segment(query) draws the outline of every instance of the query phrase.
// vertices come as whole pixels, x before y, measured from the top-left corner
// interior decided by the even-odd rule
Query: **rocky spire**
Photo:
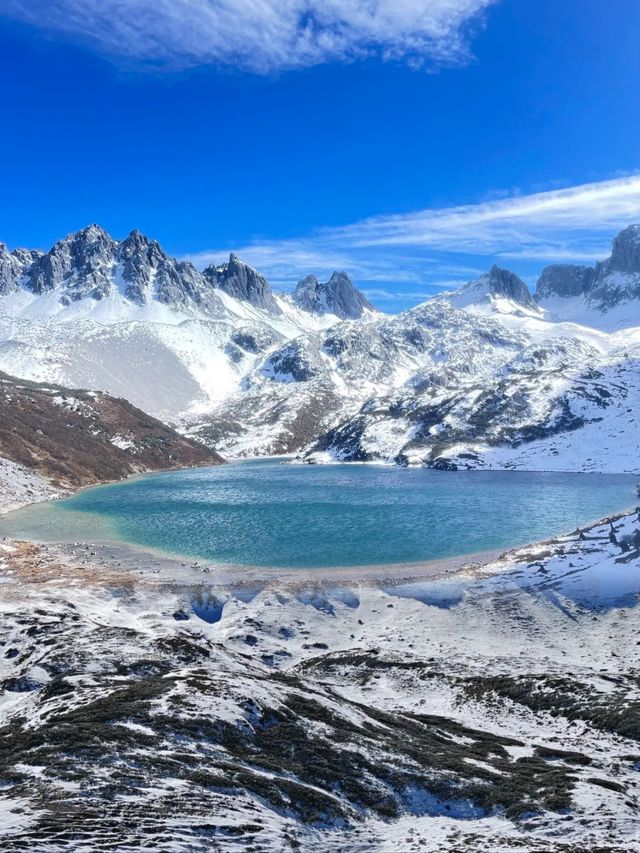
[[[138,304],[144,303],[150,298],[153,281],[161,265],[167,261],[167,257],[157,242],[151,240],[135,228],[120,245],[118,252],[119,260],[122,265],[122,278],[125,283],[125,296]]]
[[[231,252],[228,263],[217,266],[211,265],[203,271],[204,278],[214,286],[222,290],[229,295],[241,301],[247,302],[255,307],[273,314],[282,314],[281,310],[266,279],[254,269],[240,260],[236,254]]]
[[[343,319],[358,319],[367,310],[371,311],[375,310],[364,294],[355,287],[347,273],[336,271],[332,275],[328,282],[321,283],[314,274],[308,275],[298,283],[292,297],[295,304],[301,309],[314,314],[333,314]]]

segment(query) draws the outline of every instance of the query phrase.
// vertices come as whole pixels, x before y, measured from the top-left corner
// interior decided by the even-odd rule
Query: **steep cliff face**
[[[275,315],[282,314],[282,309],[278,304],[266,279],[254,269],[241,261],[236,254],[231,252],[228,263],[218,266],[209,266],[203,272],[204,277],[215,287],[219,288],[234,298]]]
[[[575,265],[556,264],[545,267],[537,282],[535,298],[538,302],[553,296],[564,298],[579,297],[584,295],[589,291],[594,272],[593,268],[585,266]]]
[[[293,294],[293,300],[298,307],[305,311],[316,314],[332,314],[342,319],[358,320],[365,311],[371,311],[375,310],[362,292],[358,290],[345,272],[335,271],[327,282],[320,282],[315,275],[308,275],[299,282]]]
[[[525,282],[514,273],[495,264],[490,270],[458,290],[443,295],[451,304],[459,308],[467,308],[484,305],[491,306],[500,300],[512,303],[514,308],[523,308],[534,312],[538,310],[535,302]]]
[[[594,310],[606,314],[624,303],[640,301],[640,225],[631,225],[624,229],[613,239],[611,256],[593,267],[568,265],[553,265],[545,268],[538,280],[535,297],[537,302],[544,306],[547,301],[554,298],[565,300],[573,298],[580,298]]]

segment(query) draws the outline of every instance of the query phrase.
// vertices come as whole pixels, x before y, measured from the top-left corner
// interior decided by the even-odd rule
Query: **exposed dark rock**
[[[215,287],[219,288],[231,296],[273,314],[281,314],[282,312],[276,300],[266,279],[254,269],[241,261],[236,254],[231,252],[228,263],[218,266],[209,266],[203,272],[204,277]]]
[[[516,274],[510,271],[494,265],[489,272],[487,284],[491,294],[509,299],[527,307],[534,307],[534,303],[528,287]]]
[[[375,310],[364,294],[355,287],[346,272],[334,272],[328,282],[321,283],[315,275],[308,275],[299,282],[292,296],[293,300],[298,307],[313,314],[333,314],[343,319],[357,319],[361,317],[365,310],[371,311]]]
[[[624,229],[613,239],[611,256],[593,267],[566,265],[553,265],[544,269],[538,281],[536,291],[536,300],[541,302],[550,297],[557,296],[565,298],[579,296],[584,296],[590,306],[598,310],[605,312],[624,302],[640,299],[640,225],[634,224]]]
[[[470,304],[488,302],[495,298],[502,298],[518,304],[530,310],[538,310],[527,285],[514,273],[495,265],[487,272],[458,290],[446,295],[453,304],[462,307]]]
[[[23,280],[26,273],[42,254],[41,252],[22,249],[10,251],[4,243],[0,243],[0,296],[18,290]]]
[[[565,298],[582,296],[588,292],[593,279],[594,271],[592,267],[564,264],[555,264],[546,267],[538,279],[535,297],[537,301],[556,296]]]
[[[147,290],[152,279],[166,258],[157,241],[151,241],[137,230],[133,230],[122,243],[120,249],[120,256],[123,266],[122,277],[127,284],[125,292],[126,296],[136,303],[141,304],[148,300],[148,294]]]

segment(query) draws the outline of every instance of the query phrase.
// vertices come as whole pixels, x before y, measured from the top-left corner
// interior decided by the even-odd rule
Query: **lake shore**
[[[255,566],[223,564],[181,557],[123,543],[43,543],[15,540],[8,540],[0,545],[5,550],[15,549],[25,558],[17,563],[28,576],[33,569],[38,576],[46,566],[58,567],[59,577],[73,577],[77,582],[107,586],[127,583],[184,589],[203,588],[222,591],[237,590],[327,590],[357,586],[384,587],[471,579],[488,573],[497,574],[513,569],[514,565],[532,563],[546,558],[572,541],[578,541],[580,530],[510,548],[502,548],[418,562],[323,568],[268,568]],[[614,523],[631,515],[631,509],[593,522],[581,529],[588,540],[590,530]]]
[[[209,586],[242,585],[280,586],[295,587],[303,585],[320,587],[337,586],[346,583],[383,584],[448,578],[463,572],[470,572],[486,564],[497,562],[508,553],[504,548],[419,562],[321,568],[274,568],[214,563],[208,561],[188,559],[122,543],[110,544],[42,544],[38,546],[62,560],[80,561],[108,572],[123,571],[136,574],[140,577],[177,584],[205,583]]]
[[[168,513],[157,541],[137,535],[136,527],[113,525],[108,512],[84,507],[73,513],[73,500],[58,510],[53,502],[44,502],[20,511],[0,526],[0,536],[32,542],[60,559],[111,572],[123,570],[137,576],[179,584],[290,586],[300,585],[327,586],[351,583],[387,584],[451,578],[462,573],[468,573],[551,536],[561,537],[573,528],[571,512],[553,516],[548,509],[532,524],[516,517],[513,529],[507,512],[491,537],[485,533],[495,523],[497,508],[509,503],[509,495],[523,490],[505,471],[499,475],[506,480],[490,486],[488,510],[472,514],[477,532],[464,536],[461,527],[448,531],[449,518],[437,518],[437,500],[428,496],[452,491],[461,513],[448,514],[463,523],[465,506],[477,507],[483,493],[468,492],[466,483],[449,488],[449,473],[429,474],[423,487],[409,491],[394,515],[385,513],[386,504],[371,500],[372,511],[378,514],[376,525],[361,529],[360,515],[350,516],[337,501],[346,499],[334,477],[321,476],[306,509],[313,515],[328,502],[340,512],[322,517],[310,534],[306,524],[287,525],[286,511],[278,509],[277,516],[260,516],[261,492],[254,488],[248,462],[214,469],[232,475],[221,480],[219,502],[229,501],[233,513],[233,489],[248,489],[247,506],[230,516],[235,525],[221,527],[202,508],[202,499],[196,505],[195,539],[187,540]],[[584,501],[580,521],[585,528],[610,512],[626,511],[619,500]],[[289,471],[282,477],[280,466],[276,466],[277,486],[283,478],[284,508],[289,502],[299,515],[300,489],[291,491]],[[105,485],[95,492],[118,508],[124,494],[119,484]],[[292,543],[292,549],[273,548],[273,525],[282,523]],[[380,478],[376,471],[369,489],[389,489],[389,475]],[[249,542],[254,505],[258,513],[257,530],[259,546]],[[127,488],[139,489],[140,481],[152,481],[149,473],[130,477]],[[355,507],[362,507],[362,475],[358,474]],[[247,540],[250,547],[234,545],[234,529]],[[414,498],[417,502],[413,515],[408,514],[405,505]],[[412,547],[405,547],[405,535],[398,539],[398,529],[412,538]],[[136,500],[143,507],[149,498],[144,491]],[[331,547],[331,542],[341,537],[346,547]],[[231,470],[244,474],[236,484]],[[267,463],[257,468],[257,483]],[[540,499],[530,503],[532,512],[540,505]],[[404,479],[395,489],[405,490]],[[183,495],[178,493],[176,512]],[[311,485],[319,480],[315,473]]]

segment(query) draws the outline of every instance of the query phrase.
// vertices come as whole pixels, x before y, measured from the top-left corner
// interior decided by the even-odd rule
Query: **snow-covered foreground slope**
[[[635,514],[450,575],[423,568],[423,577],[397,582],[337,571],[331,576],[217,583],[202,565],[165,567],[164,561],[78,547],[64,553],[25,545],[0,546],[2,699],[0,703],[0,847],[49,853],[66,850],[259,851],[411,851],[571,853],[640,851],[638,819],[640,703],[637,680],[640,576],[639,523]]]

